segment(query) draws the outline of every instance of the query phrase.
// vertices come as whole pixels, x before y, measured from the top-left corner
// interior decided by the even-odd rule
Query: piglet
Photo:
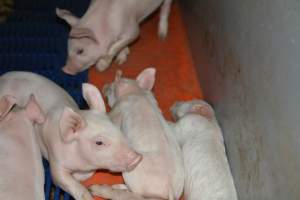
[[[93,199],[89,191],[79,181],[87,179],[94,174],[97,169],[106,169],[117,172],[129,171],[136,167],[142,157],[129,147],[119,128],[115,126],[106,114],[105,106],[101,95],[99,91],[95,86],[86,83],[82,85],[83,95],[90,108],[89,110],[80,110],[72,98],[60,87],[48,79],[42,76],[28,72],[9,72],[0,77],[0,94],[9,94],[17,97],[19,105],[23,105],[28,99],[31,93],[35,95],[46,116],[45,124],[37,126],[38,134],[38,140],[43,156],[49,161],[52,176],[55,183],[70,194],[77,200],[91,200]]]
[[[184,196],[185,200],[236,200],[237,198],[235,187],[226,156],[222,133],[215,116],[214,111],[210,105],[201,100],[192,100],[194,101],[180,102],[175,103],[171,109],[173,116],[178,121],[172,126],[174,126],[177,139],[182,149],[185,169],[185,177]]]
[[[0,199],[7,200],[41,200],[45,199],[44,194],[44,175],[43,171],[42,158],[36,138],[34,126],[35,123],[42,124],[46,118],[32,95],[24,108],[22,108],[15,106],[17,101],[15,97],[7,95],[0,98],[0,170]]]
[[[73,15],[70,11],[56,8],[56,12],[57,16],[65,20],[71,27],[68,43],[68,56],[66,64],[63,68],[63,71],[68,74],[74,75],[88,68],[96,63],[96,67],[99,71],[103,71],[110,66],[112,60],[116,57],[116,61],[119,65],[125,62],[129,53],[128,45],[138,38],[140,30],[139,29],[139,24],[148,16],[153,12],[161,5],[160,19],[159,24],[159,35],[162,39],[166,37],[168,28],[168,18],[172,1],[173,0],[92,0],[88,9],[82,18],[79,18]]]
[[[105,86],[104,93],[108,98],[108,102],[112,110],[109,114],[112,119],[121,129],[131,147],[139,153],[143,155],[143,159],[139,165],[133,170],[129,172],[123,172],[123,176],[125,183],[129,190],[145,198],[170,199],[179,199],[183,191],[184,179],[184,175],[183,162],[179,145],[173,135],[173,131],[168,125],[163,116],[151,91],[155,81],[155,68],[147,68],[139,74],[135,80],[125,78],[121,78],[120,72],[118,73],[114,82],[109,85]]]

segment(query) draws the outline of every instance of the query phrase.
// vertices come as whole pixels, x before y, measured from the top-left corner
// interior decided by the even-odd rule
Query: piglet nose
[[[129,164],[127,165],[126,170],[127,172],[131,171],[140,163],[142,159],[142,155],[138,154],[135,155],[135,156]]]
[[[77,72],[71,67],[67,65],[62,68],[63,72],[65,72],[67,74],[72,75],[76,75]]]

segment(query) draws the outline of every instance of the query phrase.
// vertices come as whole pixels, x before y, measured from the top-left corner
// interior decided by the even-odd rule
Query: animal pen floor
[[[97,85],[99,89],[102,89],[105,83],[108,83],[114,80],[115,73],[117,69],[121,69],[125,77],[135,78],[137,74],[147,67],[154,67],[157,69],[155,86],[153,91],[161,109],[164,115],[167,119],[171,119],[169,109],[172,104],[178,100],[187,100],[195,98],[202,98],[202,94],[200,84],[198,80],[191,56],[184,24],[178,2],[176,2],[172,7],[169,23],[169,33],[167,38],[163,41],[160,40],[157,35],[157,29],[159,17],[159,12],[155,13],[142,24],[140,37],[135,43],[130,46],[130,54],[128,60],[125,64],[118,66],[115,64],[106,71],[99,74],[93,67],[89,72],[89,82]],[[102,184],[107,184],[122,183],[122,178],[120,174],[112,174],[105,172],[99,172],[83,184],[88,185],[97,183]]]

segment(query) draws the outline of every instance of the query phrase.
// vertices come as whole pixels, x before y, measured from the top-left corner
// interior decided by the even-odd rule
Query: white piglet
[[[56,9],[56,14],[67,22],[71,27],[68,43],[68,56],[66,64],[63,68],[63,72],[73,75],[87,69],[96,63],[96,67],[99,71],[103,71],[110,66],[112,60],[116,57],[116,61],[119,65],[125,62],[129,53],[128,45],[138,38],[139,32],[139,24],[148,16],[153,12],[161,5],[161,9],[159,27],[159,34],[162,38],[166,37],[168,28],[168,18],[172,1],[173,0],[92,0],[88,9],[82,18],[75,17],[69,10]]]
[[[104,94],[108,97],[109,104],[112,108],[110,115],[113,121],[120,126],[122,131],[132,148],[143,155],[143,159],[139,165],[133,170],[129,172],[123,172],[123,177],[126,185],[130,191],[137,194],[137,199],[142,198],[171,199],[179,199],[183,191],[184,177],[183,161],[180,149],[175,137],[173,131],[164,118],[151,91],[155,81],[155,69],[151,68],[147,68],[139,74],[135,80],[124,78],[118,73],[114,82],[106,86]],[[109,189],[103,187],[98,190],[97,185],[90,188],[93,193],[101,196],[101,191],[106,191],[106,197]],[[123,192],[124,196],[120,195],[120,199],[127,200],[126,196],[133,196]]]
[[[139,163],[142,157],[129,147],[119,128],[115,126],[106,114],[105,106],[101,95],[98,89],[94,86],[90,84],[83,84],[83,95],[90,108],[89,110],[80,110],[72,98],[61,88],[51,81],[39,75],[27,72],[9,72],[0,77],[0,94],[9,94],[17,97],[19,105],[24,105],[28,100],[31,93],[34,94],[41,107],[46,115],[46,120],[44,124],[38,126],[38,140],[43,156],[49,161],[51,172],[54,182],[70,194],[77,200],[91,200],[93,199],[89,191],[79,181],[86,179],[93,175],[97,169],[106,169],[117,172],[130,171]]]
[[[32,95],[23,109],[15,105],[17,100],[13,96],[7,95],[0,98],[0,176],[0,199],[13,200],[11,199],[22,200],[44,200],[44,174],[42,162],[42,156],[37,141],[34,126],[35,123],[44,123],[45,117],[39,106]]]
[[[215,117],[214,111],[209,104],[201,100],[192,100],[194,101],[180,102],[176,103],[171,109],[173,116],[177,121],[173,126],[175,127],[177,139],[180,145],[181,145],[185,169],[185,181],[184,194],[185,200],[236,200],[237,198],[235,187],[226,155],[224,146],[222,133]]]

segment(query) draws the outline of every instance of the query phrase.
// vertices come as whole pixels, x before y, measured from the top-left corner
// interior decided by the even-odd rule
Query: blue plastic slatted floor
[[[71,95],[82,108],[85,104],[81,92],[81,84],[87,81],[87,71],[76,76],[70,76],[63,73],[61,69],[65,62],[67,51],[67,40],[69,29],[67,25],[55,16],[55,7],[65,8],[71,11],[78,16],[82,16],[89,4],[89,0],[25,0],[15,0],[14,3],[15,4],[14,13],[5,23],[0,25],[0,74],[10,71],[31,71],[45,76],[52,80],[69,92]],[[54,191],[54,199],[58,200],[63,194],[64,200],[72,199],[69,195],[53,185],[51,178],[49,167],[47,161],[44,161],[45,171],[45,194],[46,200],[50,199]]]

